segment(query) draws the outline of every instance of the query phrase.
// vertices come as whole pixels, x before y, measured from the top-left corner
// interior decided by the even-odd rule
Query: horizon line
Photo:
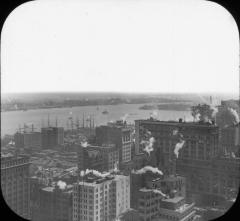
[[[219,92],[209,91],[208,93],[207,91],[201,92],[167,92],[156,92],[142,91],[138,92],[134,91],[130,92],[124,91],[35,91],[33,92],[29,91],[26,91],[22,92],[1,92],[2,95],[21,94],[58,94],[62,93],[71,94],[75,93],[90,94],[185,94],[189,95],[194,94],[219,94],[224,95],[222,94],[231,95],[239,95],[240,97],[240,90],[238,93],[234,92],[223,92],[225,91]]]

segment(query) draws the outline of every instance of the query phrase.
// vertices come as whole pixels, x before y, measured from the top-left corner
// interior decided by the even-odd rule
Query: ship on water
[[[101,113],[103,114],[107,114],[110,113],[106,110],[105,110]]]

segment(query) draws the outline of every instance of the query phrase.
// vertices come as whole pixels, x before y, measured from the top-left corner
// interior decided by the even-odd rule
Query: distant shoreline
[[[193,105],[193,104],[176,103],[169,103],[167,104],[148,105],[144,105],[138,108],[141,110],[166,110],[183,111],[189,111]]]
[[[148,98],[134,98],[130,99],[118,98],[98,99],[94,99],[90,100],[89,99],[79,100],[70,100],[66,99],[62,101],[47,100],[43,101],[39,101],[39,103],[34,102],[36,101],[28,102],[18,101],[6,103],[2,104],[1,111],[2,112],[23,111],[42,109],[65,108],[92,106],[112,105],[133,104],[150,104],[154,103],[155,104],[159,103],[170,104],[178,103],[187,102],[186,100],[182,99],[157,98],[150,98],[152,97]]]

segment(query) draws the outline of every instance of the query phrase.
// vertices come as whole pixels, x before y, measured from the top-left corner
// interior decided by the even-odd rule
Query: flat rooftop
[[[81,181],[79,181],[79,185],[95,186],[95,185],[103,183],[107,181],[114,180],[118,180],[124,177],[125,177],[127,176],[116,174],[108,174],[103,177],[95,175],[92,175],[92,173],[90,178],[90,176],[86,178]]]
[[[44,191],[51,192],[53,192],[55,188],[53,187],[46,187],[41,189]]]
[[[185,199],[183,198],[185,197],[176,197],[172,198],[164,199],[161,201],[172,203],[177,203]]]
[[[183,122],[175,121],[163,121],[152,119],[154,120],[148,119],[138,119],[140,120],[135,120],[135,122],[142,122],[152,124],[170,125],[179,126],[183,126],[200,127],[219,127],[214,124],[207,122],[202,122],[201,121],[195,122],[192,121],[190,122],[181,121]]]

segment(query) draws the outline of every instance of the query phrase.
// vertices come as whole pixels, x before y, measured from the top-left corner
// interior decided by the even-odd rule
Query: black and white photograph
[[[14,213],[25,220],[36,221],[208,221],[224,216],[235,203],[238,196],[240,180],[240,123],[239,68],[240,60],[239,31],[234,17],[226,8],[212,1],[200,0],[34,0],[20,5],[11,12],[3,24],[1,35],[1,193],[6,205]]]

